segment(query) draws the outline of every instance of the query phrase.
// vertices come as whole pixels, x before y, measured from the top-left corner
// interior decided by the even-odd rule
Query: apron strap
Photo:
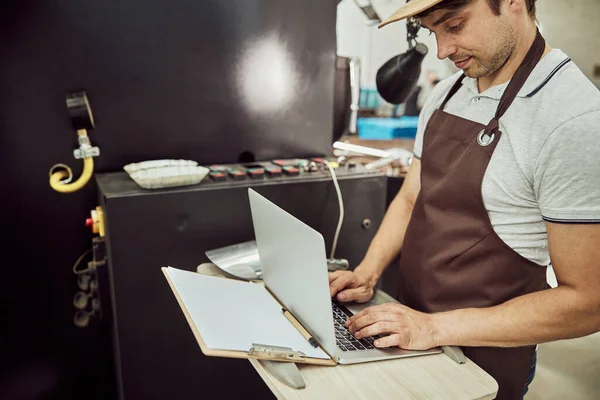
[[[529,77],[531,73],[539,62],[546,48],[546,43],[538,29],[536,38],[522,63],[519,67],[502,96],[494,118],[490,122],[486,127],[485,134],[490,136],[499,130],[499,121],[512,104],[517,95]],[[439,109],[443,111],[447,103],[458,91],[461,87],[462,83],[466,76],[463,74],[454,84]]]
[[[459,77],[459,78],[452,87],[450,91],[443,102],[440,107],[440,110],[444,110],[445,107],[447,103],[458,91],[461,87],[462,83],[466,76],[464,74]]]
[[[484,133],[490,136],[499,129],[499,120],[505,113],[511,105],[519,92],[542,57],[546,47],[546,43],[538,29],[535,40],[522,63],[511,80],[508,86],[504,92],[494,118],[487,126]]]

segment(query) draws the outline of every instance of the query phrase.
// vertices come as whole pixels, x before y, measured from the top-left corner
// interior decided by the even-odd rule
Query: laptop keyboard
[[[345,321],[353,315],[343,304],[332,298],[332,304],[336,343],[339,348],[343,351],[367,350],[376,348],[373,343],[376,338],[381,337],[379,336],[356,339],[345,326]]]

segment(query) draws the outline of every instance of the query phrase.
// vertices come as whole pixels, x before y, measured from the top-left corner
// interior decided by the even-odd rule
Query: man
[[[584,336],[600,330],[600,104],[600,93],[563,52],[548,47],[535,25],[535,0],[412,0],[381,25],[415,16],[436,36],[439,59],[451,59],[462,72],[436,85],[421,114],[413,160],[402,188],[387,213],[361,264],[352,272],[338,271],[330,275],[331,295],[342,301],[364,302],[371,298],[376,281],[402,250],[399,272],[399,304],[371,307],[351,318],[346,324],[357,337],[383,335],[374,343],[381,348],[395,346],[416,350],[445,345],[460,345],[466,355],[494,377],[499,385],[498,399],[522,398],[535,369],[535,346],[540,343]],[[550,289],[546,282],[546,267],[551,263],[557,277],[558,287]]]

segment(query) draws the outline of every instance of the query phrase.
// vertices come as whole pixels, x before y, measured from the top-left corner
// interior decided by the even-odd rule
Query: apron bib
[[[421,187],[406,234],[401,255],[398,301],[414,309],[430,313],[463,308],[478,308],[495,306],[522,295],[547,289],[546,269],[524,258],[513,250],[495,233],[484,205],[481,190],[484,174],[502,133],[499,129],[499,120],[507,110],[544,53],[545,42],[539,31],[536,40],[502,96],[495,117],[487,126],[443,112],[448,101],[461,87],[464,74],[454,85],[441,106],[432,116],[426,127],[422,158]],[[463,347],[465,355],[496,379],[499,385],[498,400],[521,399],[533,355],[535,346],[513,348]]]

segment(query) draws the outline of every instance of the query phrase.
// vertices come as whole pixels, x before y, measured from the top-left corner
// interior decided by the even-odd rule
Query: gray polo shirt
[[[544,266],[550,263],[545,221],[564,223],[600,223],[600,92],[585,76],[569,57],[560,50],[552,50],[539,63],[500,122],[501,137],[484,176],[482,187],[483,201],[495,231],[511,248],[529,260]],[[501,97],[509,83],[495,86],[479,94],[476,79],[465,78],[463,85],[447,104],[445,112],[486,125],[494,116]],[[459,73],[439,83],[429,97],[421,113],[414,151],[415,156],[421,159],[425,128],[432,114],[441,104],[452,86],[463,72]]]

